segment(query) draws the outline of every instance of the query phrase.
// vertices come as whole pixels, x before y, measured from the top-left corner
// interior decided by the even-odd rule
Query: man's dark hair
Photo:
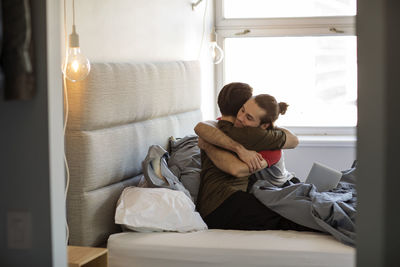
[[[247,100],[251,98],[253,90],[251,86],[245,83],[235,82],[226,85],[222,88],[218,96],[218,104],[221,114],[227,116],[236,116],[238,112],[243,105]]]

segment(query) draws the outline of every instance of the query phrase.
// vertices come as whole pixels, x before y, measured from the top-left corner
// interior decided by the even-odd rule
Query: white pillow
[[[207,229],[207,226],[202,219],[198,212],[195,212],[195,206],[191,199],[182,192],[165,188],[150,188],[128,187],[123,190],[117,205],[115,217],[115,223],[120,224],[131,230],[142,232],[161,231],[169,231],[186,232]]]

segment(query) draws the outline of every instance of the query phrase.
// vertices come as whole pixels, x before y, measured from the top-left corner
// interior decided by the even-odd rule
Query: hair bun
[[[286,112],[289,105],[287,103],[283,102],[280,102],[278,103],[279,107],[279,113],[282,115],[284,115]]]

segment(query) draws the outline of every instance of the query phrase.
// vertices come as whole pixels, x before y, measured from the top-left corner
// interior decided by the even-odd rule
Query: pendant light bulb
[[[218,46],[217,41],[217,35],[215,31],[215,29],[211,35],[211,42],[210,46],[211,52],[211,56],[214,64],[218,64],[221,63],[224,57],[224,53],[222,49]]]
[[[76,32],[75,24],[73,25],[73,29],[71,34],[69,36],[69,44],[67,56],[65,64],[63,71],[64,75],[70,80],[74,82],[80,81],[86,78],[90,71],[90,63],[87,57],[81,53],[79,43],[79,36]]]

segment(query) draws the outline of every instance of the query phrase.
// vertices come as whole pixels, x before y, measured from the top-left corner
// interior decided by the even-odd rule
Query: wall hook
[[[192,10],[194,10],[196,6],[200,4],[203,0],[199,0],[196,2],[191,4],[192,6]]]
[[[338,30],[334,27],[332,27],[328,30],[335,33],[344,33],[344,31],[342,30]]]
[[[235,35],[245,35],[251,32],[249,29],[246,29],[240,32],[235,33]]]

